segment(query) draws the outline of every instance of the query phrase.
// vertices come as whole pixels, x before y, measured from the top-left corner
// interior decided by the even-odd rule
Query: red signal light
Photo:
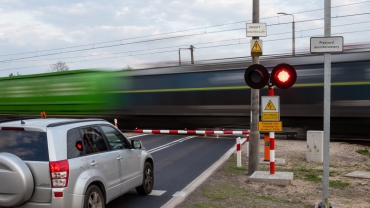
[[[297,75],[295,69],[291,65],[287,64],[278,64],[278,65],[274,67],[271,73],[271,80],[272,84],[279,88],[284,89],[290,88],[296,81]]]

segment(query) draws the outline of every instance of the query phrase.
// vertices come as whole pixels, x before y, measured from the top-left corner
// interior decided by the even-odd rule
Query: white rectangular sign
[[[337,36],[335,37],[311,37],[310,42],[310,49],[311,53],[334,53],[343,52],[343,37],[341,36]]]
[[[266,23],[247,23],[246,30],[246,36],[249,37],[266,37],[267,35]]]

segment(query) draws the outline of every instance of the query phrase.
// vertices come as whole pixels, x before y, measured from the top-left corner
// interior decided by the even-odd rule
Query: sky
[[[10,73],[24,75],[48,72],[51,65],[60,61],[66,63],[70,70],[93,68],[119,70],[128,66],[137,69],[158,65],[177,64],[179,60],[179,47],[182,64],[190,64],[190,45],[194,46],[194,62],[205,60],[250,56],[250,37],[246,37],[246,23],[252,23],[252,0],[184,0],[180,1],[164,0],[120,0],[98,1],[89,0],[83,1],[73,0],[0,0],[0,77],[7,77]],[[292,53],[292,23],[293,19],[291,15],[278,15],[279,12],[293,14],[295,23],[296,52],[309,52],[311,36],[324,36],[324,0],[260,0],[260,22],[267,23],[267,36],[262,38],[264,55],[287,54]],[[344,44],[370,43],[370,1],[362,0],[331,0],[332,36],[344,36]]]

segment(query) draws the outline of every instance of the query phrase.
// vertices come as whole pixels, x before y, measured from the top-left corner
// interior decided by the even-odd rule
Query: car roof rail
[[[71,124],[84,122],[99,121],[107,121],[103,119],[81,119],[77,120],[65,121],[53,123],[47,125],[47,127],[53,127],[65,125]]]
[[[3,123],[15,121],[20,121],[30,119],[35,119],[38,117],[11,117],[13,118],[8,118],[0,120],[0,123]]]

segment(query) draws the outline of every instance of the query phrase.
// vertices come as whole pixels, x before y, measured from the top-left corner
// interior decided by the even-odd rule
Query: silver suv
[[[141,142],[137,140],[129,140],[114,126],[105,120],[95,119],[19,119],[0,120],[0,207],[33,207],[104,207],[107,203],[134,188],[141,194],[148,194],[152,191],[154,180],[153,170],[154,166],[152,157],[142,146]]]

